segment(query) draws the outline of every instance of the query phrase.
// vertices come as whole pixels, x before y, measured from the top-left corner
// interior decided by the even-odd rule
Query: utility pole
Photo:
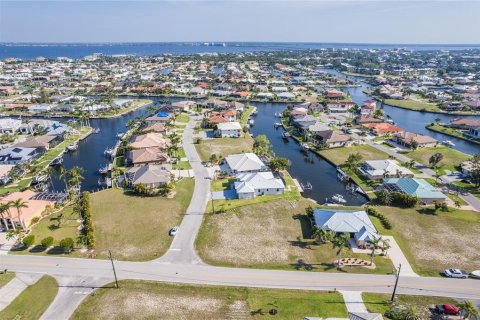
[[[394,302],[397,288],[400,274],[401,268],[401,264],[400,262],[399,267],[396,275],[396,279],[393,292],[391,297],[391,301],[392,303]]]
[[[115,268],[111,252],[112,251],[108,250],[109,256],[111,263],[114,275],[115,281],[115,285],[117,289],[119,288],[118,281]]]

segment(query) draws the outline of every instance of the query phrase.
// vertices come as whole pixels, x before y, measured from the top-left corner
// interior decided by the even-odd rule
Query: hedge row
[[[388,219],[388,218],[381,213],[375,208],[369,207],[367,207],[366,210],[368,214],[379,219],[383,227],[388,230],[392,229],[392,224]]]
[[[80,205],[81,215],[84,221],[84,233],[86,240],[86,244],[90,249],[94,247],[95,242],[93,225],[91,217],[91,211],[89,194],[90,193],[85,191],[81,194]]]

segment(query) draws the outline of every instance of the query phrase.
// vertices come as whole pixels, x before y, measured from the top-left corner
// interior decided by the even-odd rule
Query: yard
[[[197,239],[196,247],[199,254],[205,262],[215,265],[241,267],[265,268],[291,270],[329,271],[336,272],[333,262],[336,258],[336,251],[331,244],[315,245],[311,237],[311,225],[304,209],[313,203],[300,197],[295,199],[283,199],[251,204],[244,202],[242,206],[230,209],[225,213],[207,213]],[[389,260],[378,256],[374,259],[378,267],[374,270],[363,268],[343,268],[343,272],[390,274],[394,268]],[[369,254],[354,254],[346,249],[342,257],[354,257],[369,260]],[[218,200],[214,206],[219,210]]]
[[[438,211],[435,215],[433,207],[425,208],[403,209],[395,207],[378,207],[379,211],[385,215],[393,224],[393,230],[384,230],[376,218],[372,219],[380,233],[387,235],[393,235],[416,272],[422,275],[431,276],[438,276],[440,272],[447,268],[461,268],[470,271],[478,269],[478,261],[480,261],[480,254],[477,248],[478,231],[480,227],[480,212],[458,210],[451,208],[449,212]]]
[[[418,101],[410,99],[396,100],[398,99],[387,99],[383,100],[384,103],[389,105],[406,109],[421,111],[434,112],[444,112],[435,104],[424,101]]]
[[[335,148],[324,150],[319,151],[318,153],[325,158],[334,164],[338,166],[344,164],[350,154],[359,153],[362,157],[362,161],[369,160],[382,160],[390,158],[387,154],[369,145],[359,145],[357,146],[343,147],[339,148]]]
[[[200,144],[195,145],[200,156],[202,161],[209,161],[210,155],[215,154],[219,157],[223,158],[228,155],[249,152],[251,152],[253,145],[253,138],[247,134],[243,137],[239,138],[220,138],[208,139],[202,140]]]
[[[342,296],[335,292],[310,292],[306,291],[244,288],[206,286],[179,285],[146,281],[124,280],[120,282],[121,290],[107,288],[98,289],[96,296],[88,296],[75,312],[71,319],[131,319],[136,318],[143,319],[262,319],[269,316],[268,311],[274,307],[277,311],[275,319],[301,319],[305,316],[346,318],[347,312]]]
[[[116,259],[123,260],[146,261],[159,257],[165,253],[173,239],[168,234],[168,230],[175,225],[179,224],[189,204],[193,191],[194,183],[193,179],[184,179],[177,183],[175,197],[171,199],[160,197],[143,197],[127,194],[121,189],[107,189],[91,195],[92,214],[96,243],[95,251],[99,257],[106,258],[108,249],[111,250]]]
[[[437,153],[441,153],[443,156],[443,160],[439,164],[440,169],[446,170],[456,170],[455,167],[459,165],[463,162],[471,158],[471,156],[451,148],[443,146],[438,146],[436,147],[420,148],[416,150],[405,152],[401,152],[408,157],[420,163],[425,166],[430,167],[429,159],[433,154]]]
[[[397,301],[396,305],[408,305],[415,306],[422,316],[422,319],[429,319],[431,314],[428,308],[432,305],[441,304],[449,304],[456,305],[459,303],[455,299],[442,297],[426,296],[417,296],[401,295],[397,295]],[[387,311],[391,310],[391,306],[390,301],[391,296],[386,294],[368,293],[362,293],[362,297],[365,305],[368,311],[374,313],[379,313],[383,315]]]
[[[53,246],[57,246],[62,239],[69,237],[75,240],[78,235],[78,227],[81,225],[78,214],[73,213],[73,208],[69,206],[64,209],[56,213],[51,214],[45,217],[32,227],[30,234],[35,235],[35,245],[38,245],[27,251],[28,250],[20,251],[11,251],[11,253],[20,254],[28,253],[43,254],[51,254],[60,253],[63,251],[52,248],[49,252],[40,246],[42,239],[53,236],[54,240]]]
[[[189,120],[190,119],[188,115],[183,113],[182,113],[177,116],[176,115],[175,122],[180,123],[187,123]]]
[[[34,284],[28,287],[4,309],[0,313],[0,319],[39,319],[41,315],[45,312],[48,307],[52,302],[57,294],[58,290],[58,286],[57,282],[53,277],[45,275]]]
[[[10,272],[4,273],[6,272],[0,272],[0,289],[11,280],[15,277],[15,273],[14,272]]]

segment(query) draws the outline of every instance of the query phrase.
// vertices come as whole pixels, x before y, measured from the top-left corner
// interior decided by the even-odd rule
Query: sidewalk
[[[360,291],[339,291],[343,296],[345,303],[348,312],[359,313],[366,313],[368,312],[365,305],[364,304],[362,298],[362,292]]]
[[[14,278],[0,289],[0,311],[7,307],[19,294],[29,286],[37,282],[41,276],[40,274],[25,274],[17,273],[15,278]]]

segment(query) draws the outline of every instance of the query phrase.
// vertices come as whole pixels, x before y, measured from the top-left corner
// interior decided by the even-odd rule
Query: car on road
[[[444,271],[444,275],[447,277],[454,278],[460,278],[464,279],[468,278],[468,274],[466,271],[458,269],[447,269]]]
[[[457,307],[452,305],[446,304],[442,304],[444,305],[436,305],[435,309],[436,313],[440,314],[453,315],[458,315],[460,312],[460,308]]]
[[[479,279],[480,279],[480,270],[474,270],[476,271],[472,271],[469,276],[470,278]]]
[[[177,226],[174,227],[169,230],[169,235],[171,236],[175,236],[177,234],[179,227]]]

